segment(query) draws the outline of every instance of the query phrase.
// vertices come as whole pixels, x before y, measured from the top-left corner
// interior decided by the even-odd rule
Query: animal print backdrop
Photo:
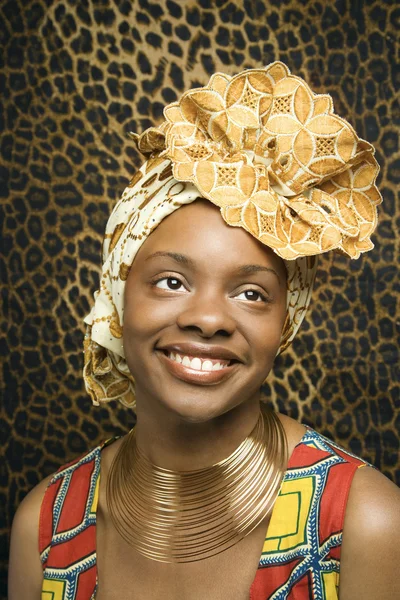
[[[319,92],[330,91],[337,112],[351,122],[360,135],[375,145],[381,166],[380,187],[384,198],[373,251],[355,261],[331,253],[321,260],[310,312],[292,347],[279,358],[266,390],[275,407],[310,425],[378,466],[387,476],[400,482],[399,443],[399,368],[396,340],[396,304],[398,300],[399,214],[395,198],[400,179],[399,138],[399,97],[394,93],[400,77],[395,40],[400,26],[400,7],[392,0],[338,0],[334,2],[299,0],[238,1],[220,0],[63,0],[2,0],[0,6],[1,70],[0,157],[2,234],[1,241],[2,354],[1,459],[2,553],[5,566],[8,529],[17,504],[39,480],[105,438],[126,431],[134,422],[133,414],[118,404],[98,408],[92,407],[81,380],[83,321],[98,283],[102,233],[111,208],[141,160],[126,133],[131,130],[138,132],[160,121],[164,104],[174,101],[187,88],[206,84],[211,74],[219,70],[231,74],[280,59]]]

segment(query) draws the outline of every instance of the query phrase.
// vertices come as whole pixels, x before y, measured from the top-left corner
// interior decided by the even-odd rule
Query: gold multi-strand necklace
[[[114,526],[124,540],[144,556],[160,562],[181,563],[202,560],[222,552],[240,541],[261,523],[272,507],[278,491],[286,463],[287,450],[285,433],[279,419],[274,412],[263,408],[252,432],[230,456],[212,466],[192,471],[173,471],[156,466],[147,459],[137,446],[135,428],[127,435],[113,461],[107,482],[107,504]]]

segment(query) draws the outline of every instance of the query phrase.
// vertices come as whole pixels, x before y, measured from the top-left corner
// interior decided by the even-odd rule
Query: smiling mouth
[[[208,358],[199,357],[186,355],[181,353],[164,350],[163,353],[168,359],[195,371],[209,372],[220,371],[225,369],[237,361],[232,360]]]
[[[240,363],[236,360],[232,360],[217,358],[194,356],[168,350],[162,350],[157,353],[161,361],[172,376],[180,380],[193,385],[215,385],[226,380],[235,372]]]

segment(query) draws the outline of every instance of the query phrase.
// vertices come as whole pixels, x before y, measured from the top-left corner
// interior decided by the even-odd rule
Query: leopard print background
[[[82,376],[82,321],[98,283],[101,239],[108,213],[141,160],[126,134],[131,130],[138,132],[160,121],[163,105],[176,99],[187,88],[205,84],[213,72],[220,70],[230,74],[281,59],[317,92],[330,91],[338,114],[350,121],[360,135],[375,145],[382,169],[379,184],[384,197],[374,250],[355,262],[332,253],[321,260],[310,312],[292,347],[279,358],[266,390],[275,406],[315,428],[378,466],[387,476],[400,483],[399,438],[399,402],[398,310],[399,208],[395,200],[400,178],[399,137],[399,98],[394,92],[400,81],[396,34],[400,27],[400,6],[392,0],[339,0],[332,2],[297,0],[186,0],[63,0],[2,0],[0,4],[0,83],[2,110],[0,114],[1,278],[2,317],[1,330],[2,379],[1,434],[1,505],[5,510],[1,532],[3,574],[2,593],[5,598],[5,569],[9,528],[15,508],[30,488],[65,462],[93,447],[102,439],[126,431],[134,422],[133,415],[118,404],[94,409],[84,391]]]

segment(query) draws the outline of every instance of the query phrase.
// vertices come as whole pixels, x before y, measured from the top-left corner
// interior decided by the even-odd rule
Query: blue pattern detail
[[[328,474],[332,466],[346,462],[344,458],[335,453],[335,449],[343,451],[348,455],[357,458],[312,429],[308,429],[300,443],[324,451],[330,455],[309,466],[289,469],[285,474],[283,481],[291,481],[312,475],[315,483],[306,530],[306,542],[298,547],[280,552],[272,553],[261,558],[259,567],[264,567],[286,563],[296,559],[300,561],[294,568],[287,581],[271,596],[270,600],[285,600],[293,587],[298,581],[309,573],[311,577],[314,596],[316,600],[325,598],[322,573],[339,572],[340,564],[336,559],[327,559],[331,549],[341,545],[342,539],[342,533],[333,533],[321,546],[319,538],[319,525],[320,505]]]

